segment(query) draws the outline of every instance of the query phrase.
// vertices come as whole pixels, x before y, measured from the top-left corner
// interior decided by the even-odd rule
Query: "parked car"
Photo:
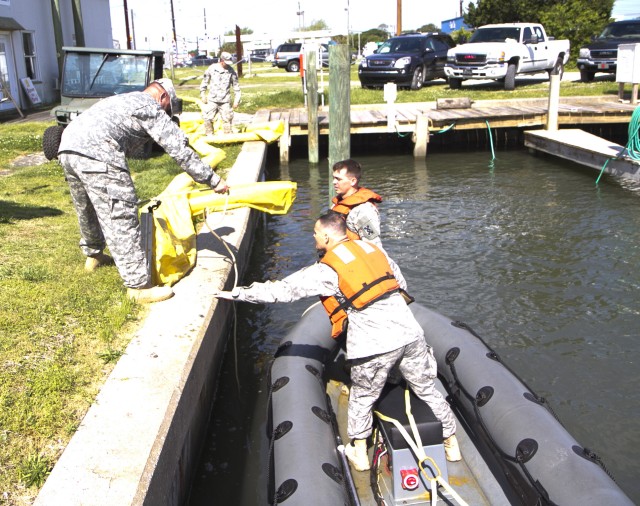
[[[438,33],[428,33],[424,34],[414,33],[393,37],[382,43],[374,53],[362,59],[359,65],[358,73],[359,79],[363,88],[381,87],[388,82],[393,82],[402,87],[408,87],[414,90],[420,89],[426,81],[445,77],[444,70],[448,50],[456,45],[449,35]]]
[[[602,73],[615,74],[617,67],[618,44],[635,43],[640,43],[640,19],[613,22],[607,25],[599,36],[594,38],[591,43],[580,49],[577,64],[583,82],[589,82],[593,80],[596,73]]]
[[[204,55],[197,55],[192,57],[188,65],[193,67],[194,66],[208,66],[219,61],[218,57],[212,57],[202,54]]]
[[[273,61],[273,49],[253,49],[250,53],[251,62],[258,62]]]
[[[302,43],[285,43],[277,47],[272,65],[277,67],[286,69],[289,72],[298,72],[300,69],[300,55],[302,47]]]

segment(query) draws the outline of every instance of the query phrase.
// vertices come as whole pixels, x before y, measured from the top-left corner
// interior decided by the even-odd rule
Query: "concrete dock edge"
[[[55,466],[35,501],[34,505],[177,505],[183,503],[188,494],[194,468],[200,456],[200,447],[209,419],[221,362],[224,354],[231,315],[231,303],[211,298],[211,292],[234,285],[234,269],[227,250],[204,226],[197,239],[198,254],[196,267],[174,286],[175,296],[171,299],[150,305],[149,311]],[[250,253],[254,229],[259,213],[247,208],[209,215],[208,224],[227,244],[233,252],[240,278]],[[263,178],[266,158],[266,143],[249,141],[244,146],[227,179],[229,185],[258,181]]]

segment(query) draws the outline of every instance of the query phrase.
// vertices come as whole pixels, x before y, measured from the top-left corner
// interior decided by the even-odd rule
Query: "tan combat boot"
[[[149,288],[127,288],[127,296],[134,301],[141,304],[151,303],[165,300],[170,298],[175,294],[170,286],[156,286]]]
[[[444,440],[444,446],[446,459],[451,462],[456,462],[461,460],[461,454],[458,442],[455,433],[448,438]]]
[[[85,263],[84,269],[88,272],[92,272],[96,271],[100,267],[110,265],[112,265],[114,262],[112,257],[108,255],[103,253],[99,253],[98,255],[87,257]]]
[[[353,466],[358,471],[365,471],[370,469],[370,465],[367,450],[366,439],[355,439],[349,444],[345,446],[345,454]]]
[[[205,131],[205,135],[213,135],[214,133],[213,129],[212,122],[208,120],[205,120],[204,123]]]

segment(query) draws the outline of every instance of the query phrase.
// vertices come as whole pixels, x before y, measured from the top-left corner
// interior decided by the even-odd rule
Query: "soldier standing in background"
[[[81,237],[80,246],[86,257],[85,270],[91,272],[102,266],[115,262],[130,298],[141,303],[154,302],[170,298],[174,293],[170,286],[153,286],[147,267],[138,215],[138,201],[125,154],[132,153],[151,138],[157,143],[196,181],[210,186],[218,193],[228,192],[228,186],[188,145],[188,138],[172,120],[172,112],[178,108],[178,101],[172,81],[165,78],[153,82],[143,91],[123,94],[103,99],[79,116],[64,129],[58,154],[58,158],[64,170],[78,218]],[[113,258],[103,252],[106,244]]]
[[[224,134],[232,132],[233,110],[237,108],[240,102],[241,94],[237,73],[232,67],[232,56],[227,52],[222,52],[218,63],[211,64],[205,72],[200,87],[201,100],[205,105],[203,109],[203,119],[206,135],[213,134],[213,122],[218,112],[220,113],[223,123]],[[231,87],[235,97],[231,106]]]

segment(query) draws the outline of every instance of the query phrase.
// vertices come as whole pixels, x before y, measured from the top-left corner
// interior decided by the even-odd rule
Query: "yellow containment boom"
[[[151,268],[154,283],[162,285],[173,285],[193,268],[196,262],[196,232],[193,219],[207,212],[225,211],[244,207],[248,207],[272,214],[286,214],[295,200],[297,183],[289,181],[272,181],[233,185],[228,194],[218,194],[209,189],[202,189],[187,173],[180,173],[161,194],[144,207],[143,212],[152,214],[154,226]]]

